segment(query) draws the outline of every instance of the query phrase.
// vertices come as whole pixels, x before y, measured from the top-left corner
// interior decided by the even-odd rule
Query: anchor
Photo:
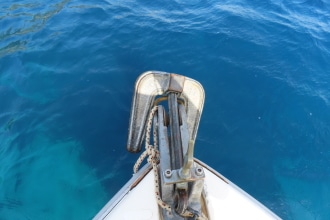
[[[166,220],[197,219],[207,219],[207,210],[203,196],[204,178],[205,176],[203,167],[194,162],[194,146],[201,115],[204,103],[204,89],[197,81],[180,75],[154,71],[150,71],[141,75],[136,81],[129,126],[129,132],[127,146],[128,151],[135,153],[141,151],[143,141],[147,134],[149,142],[151,121],[154,132],[157,136],[153,142],[157,142],[158,149],[153,149],[155,154],[160,156],[154,156],[150,160],[154,168],[156,188],[159,187],[161,202],[159,202],[161,211],[162,219]],[[147,118],[151,114],[152,120]]]

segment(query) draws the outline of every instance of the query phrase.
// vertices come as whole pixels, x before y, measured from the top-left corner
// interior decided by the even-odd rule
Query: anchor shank
[[[170,122],[171,144],[170,142],[171,163],[171,168],[174,169],[179,169],[182,167],[183,161],[183,153],[182,149],[181,136],[179,120],[177,97],[176,93],[172,92],[168,94],[168,99]]]

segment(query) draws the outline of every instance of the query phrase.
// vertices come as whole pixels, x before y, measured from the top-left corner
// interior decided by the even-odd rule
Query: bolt
[[[202,176],[204,173],[202,168],[201,167],[197,167],[195,170],[195,174],[198,176]]]
[[[172,175],[172,171],[170,169],[166,169],[164,172],[166,178],[170,178]]]

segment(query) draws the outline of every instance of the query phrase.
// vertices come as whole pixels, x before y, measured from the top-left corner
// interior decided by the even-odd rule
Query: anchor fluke
[[[200,119],[204,103],[204,91],[202,86],[195,80],[180,75],[157,71],[149,71],[142,74],[136,81],[129,124],[129,131],[127,145],[127,150],[135,153],[140,151],[144,137],[147,118],[149,111],[152,107],[157,96],[165,95],[170,92],[176,93],[178,97],[183,100],[186,108],[186,114],[187,112],[189,135],[191,140],[195,140]]]

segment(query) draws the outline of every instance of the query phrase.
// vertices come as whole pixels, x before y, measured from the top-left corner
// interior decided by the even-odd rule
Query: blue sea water
[[[86,1],[76,0],[33,1],[29,0],[15,1],[0,2],[0,219],[91,219],[98,211],[132,175],[132,167],[137,157],[125,151],[129,115],[134,83],[139,74],[148,70],[158,70],[186,75],[201,82],[206,92],[206,100],[196,146],[195,156],[204,161],[264,204],[283,219],[330,220],[330,2],[326,0],[259,1],[237,0],[171,0],[167,1],[97,0]]]

